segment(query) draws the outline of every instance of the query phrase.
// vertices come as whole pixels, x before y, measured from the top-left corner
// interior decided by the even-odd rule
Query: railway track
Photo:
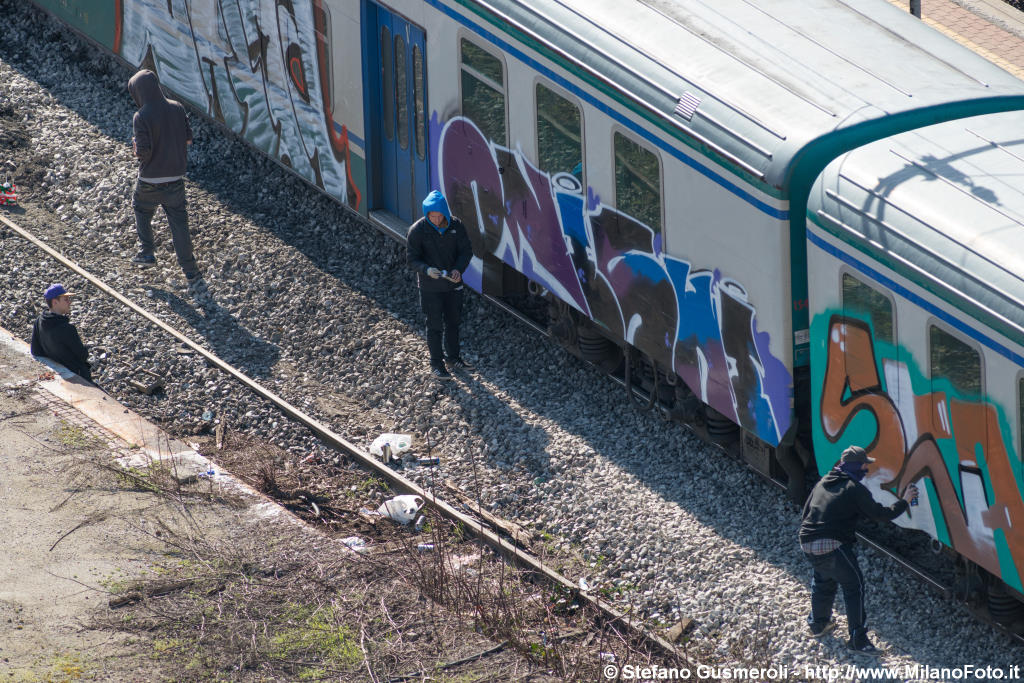
[[[684,666],[694,671],[698,664],[665,639],[648,629],[639,621],[617,609],[607,601],[586,591],[535,556],[521,548],[513,538],[499,532],[501,527],[478,516],[467,514],[437,495],[435,491],[425,489],[366,452],[319,421],[250,377],[71,260],[7,217],[0,215],[0,224],[30,243],[65,268],[81,277],[105,294],[137,314],[202,357],[246,388],[277,407],[280,411],[312,432],[326,445],[350,458],[368,471],[386,481],[390,487],[405,493],[420,496],[435,511],[445,519],[462,526],[485,545],[512,563],[530,571],[594,609],[611,623],[623,624],[635,635],[665,657],[663,666]]]

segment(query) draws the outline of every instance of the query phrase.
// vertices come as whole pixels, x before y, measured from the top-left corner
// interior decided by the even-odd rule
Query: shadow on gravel
[[[199,304],[194,304],[179,297],[175,294],[159,288],[152,288],[153,299],[163,302],[206,340],[211,350],[219,357],[245,371],[250,377],[259,378],[269,376],[270,368],[279,360],[280,352],[278,347],[255,336],[245,328],[225,309],[210,298]]]
[[[486,429],[488,425],[501,424],[503,433],[517,432],[514,449],[500,442],[500,434],[488,438],[486,431],[481,435],[487,443],[483,452],[488,464],[504,471],[517,469],[533,477],[542,476],[547,470],[549,462],[548,448],[551,441],[549,434],[543,427],[529,424],[473,375],[465,372],[457,372],[454,379],[449,383],[449,397],[460,406],[461,411],[475,430]],[[513,502],[498,500],[500,504]]]

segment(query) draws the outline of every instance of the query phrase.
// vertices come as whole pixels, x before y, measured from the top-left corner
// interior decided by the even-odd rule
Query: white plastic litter
[[[372,455],[383,456],[383,448],[385,444],[390,445],[393,457],[411,448],[412,440],[412,436],[407,434],[385,433],[377,437],[371,444],[369,450]]]
[[[424,502],[421,497],[413,495],[401,495],[393,498],[387,501],[378,508],[377,512],[383,516],[388,517],[397,522],[404,525],[414,521],[418,513]]]
[[[356,536],[351,536],[343,539],[341,542],[357,553],[366,553],[368,549],[366,540]]]

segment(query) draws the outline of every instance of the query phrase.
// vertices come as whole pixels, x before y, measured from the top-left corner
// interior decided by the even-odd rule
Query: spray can
[[[417,552],[424,553],[433,551],[436,545],[432,543],[421,543],[417,545]]]

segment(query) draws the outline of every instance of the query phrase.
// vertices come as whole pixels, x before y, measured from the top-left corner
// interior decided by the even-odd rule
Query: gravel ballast
[[[865,663],[845,651],[844,618],[835,636],[819,642],[805,637],[810,572],[795,543],[799,511],[781,492],[683,428],[627,404],[623,389],[477,296],[468,295],[463,327],[467,354],[478,366],[447,385],[430,376],[415,283],[399,244],[240,143],[224,130],[194,115],[187,192],[196,253],[209,285],[213,303],[204,305],[187,296],[162,212],[156,214],[158,268],[136,269],[127,262],[136,250],[131,194],[136,170],[130,146],[133,105],[125,87],[131,72],[19,2],[0,0],[0,165],[13,164],[24,207],[0,211],[274,391],[365,448],[381,431],[412,433],[418,455],[440,455],[442,468],[411,470],[421,484],[444,478],[485,502],[496,515],[538,528],[577,550],[590,566],[588,584],[624,596],[651,624],[670,624],[685,616],[697,620],[697,636],[726,663],[789,666],[792,679],[805,678],[803,667]],[[299,459],[313,453],[333,458],[313,437],[193,354],[181,353],[172,340],[74,276],[10,231],[0,231],[0,324],[27,339],[47,283],[60,280],[79,293],[72,318],[92,350],[96,381],[123,402],[181,436],[201,432],[215,419],[277,443]],[[883,665],[1008,666],[1024,659],[1024,649],[907,575],[894,562],[861,548],[870,623],[877,640],[892,647]],[[159,371],[169,377],[166,393],[149,398],[131,390],[128,382],[139,367]]]

